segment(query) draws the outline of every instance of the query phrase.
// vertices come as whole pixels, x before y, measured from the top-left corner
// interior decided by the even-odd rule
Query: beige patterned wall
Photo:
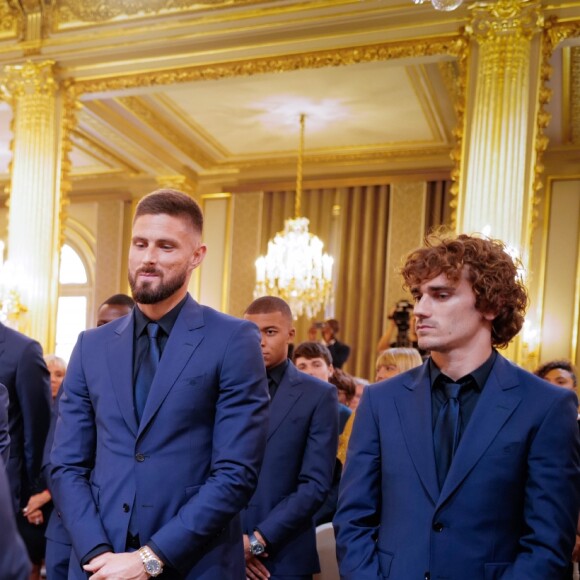
[[[387,255],[387,277],[385,297],[385,311],[390,312],[397,301],[406,296],[401,287],[401,277],[396,271],[405,255],[420,245],[423,241],[425,228],[425,213],[427,186],[427,182],[414,182],[410,183],[396,183],[391,186],[390,207],[390,218]]]
[[[258,256],[260,243],[262,214],[263,192],[235,194],[233,200],[232,241],[230,277],[230,288],[228,312],[235,316],[242,316],[245,309],[253,299],[253,293],[255,282],[255,261]]]
[[[95,310],[105,300],[112,295],[121,292],[125,282],[121,280],[122,262],[128,258],[122,255],[123,243],[124,208],[125,204],[121,201],[103,201],[98,204],[97,215],[95,285]]]

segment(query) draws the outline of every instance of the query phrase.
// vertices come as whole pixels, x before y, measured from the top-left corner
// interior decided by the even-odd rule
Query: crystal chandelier
[[[463,0],[430,0],[432,5],[436,10],[443,11],[452,11],[458,8],[463,2]],[[426,2],[426,0],[412,0],[416,4],[422,4]]]
[[[301,217],[302,175],[304,147],[305,114],[300,114],[300,139],[295,200],[295,218],[285,220],[284,230],[277,233],[273,239],[269,241],[267,254],[256,259],[256,286],[254,292],[255,298],[267,295],[277,296],[285,300],[289,305],[295,318],[304,314],[309,318],[313,318],[319,311],[330,303],[333,297],[332,278],[333,258],[323,251],[323,243],[319,238],[308,231],[309,219]]]

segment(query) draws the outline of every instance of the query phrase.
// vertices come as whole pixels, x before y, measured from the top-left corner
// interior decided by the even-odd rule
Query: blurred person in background
[[[418,350],[414,348],[402,347],[388,348],[378,356],[376,363],[376,371],[375,382],[377,382],[390,378],[417,366],[421,365],[423,361]]]

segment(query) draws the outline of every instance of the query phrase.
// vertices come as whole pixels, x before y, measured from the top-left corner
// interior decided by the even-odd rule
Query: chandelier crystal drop
[[[456,9],[463,4],[463,0],[430,0],[431,3],[434,9],[445,12],[452,11]],[[423,4],[428,0],[412,0],[416,4]]]
[[[324,244],[319,238],[308,231],[309,220],[300,214],[302,187],[302,169],[303,161],[305,114],[300,114],[300,146],[298,160],[297,181],[295,203],[295,218],[285,220],[284,230],[278,233],[269,241],[267,254],[256,259],[256,286],[254,292],[254,298],[268,295],[282,297],[289,305],[295,318],[304,314],[309,318],[313,318],[317,313],[331,302],[333,297],[332,276],[333,258],[323,251]]]

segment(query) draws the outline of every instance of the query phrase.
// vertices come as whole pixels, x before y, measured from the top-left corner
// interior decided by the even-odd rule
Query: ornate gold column
[[[13,130],[8,233],[8,260],[14,265],[22,301],[29,309],[24,330],[27,334],[40,341],[46,351],[53,351],[58,289],[58,275],[61,223],[61,171],[63,99],[56,80],[54,62],[48,61],[40,63],[27,62],[23,65],[5,67],[0,81],[4,96],[12,104],[13,116],[12,126]]]
[[[470,65],[466,121],[466,135],[461,173],[461,182],[458,203],[458,230],[466,233],[481,232],[504,241],[525,255],[527,216],[532,203],[535,154],[534,144],[541,58],[539,47],[540,32],[543,22],[539,2],[526,0],[499,0],[495,2],[474,4],[471,23],[467,31],[472,41],[472,59]]]

